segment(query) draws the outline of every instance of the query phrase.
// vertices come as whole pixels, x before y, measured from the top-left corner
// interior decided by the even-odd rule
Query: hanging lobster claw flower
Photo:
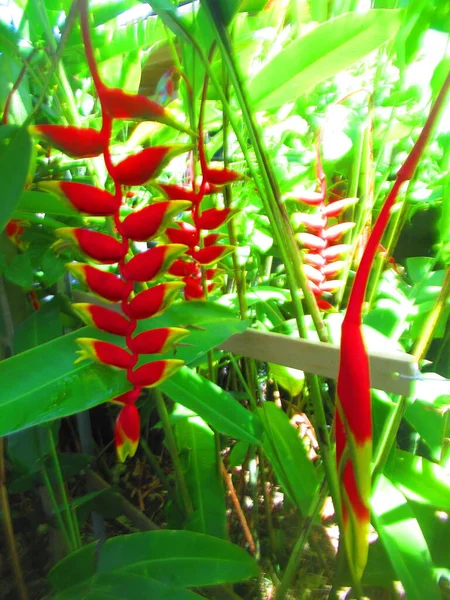
[[[235,250],[235,246],[224,245],[220,246],[211,246],[197,250],[191,250],[187,253],[199,263],[204,266],[211,265],[216,263]]]
[[[50,192],[59,197],[61,200],[82,213],[95,216],[113,216],[120,207],[121,200],[107,191],[94,186],[76,182],[66,181],[49,181],[39,183],[39,188]]]
[[[189,334],[188,330],[181,328],[173,327],[153,329],[142,333],[133,338],[127,340],[127,344],[129,349],[136,354],[163,354],[167,352],[181,339]]]
[[[153,362],[143,365],[134,371],[128,371],[127,375],[128,379],[133,385],[137,385],[143,387],[153,387],[159,385],[171,376],[184,365],[184,361],[176,359],[167,359]]]
[[[147,241],[152,239],[165,230],[167,225],[175,215],[191,206],[190,202],[178,200],[179,201],[168,201],[158,202],[130,214],[125,219],[120,225],[120,230],[123,236],[136,241]]]
[[[173,301],[184,286],[184,282],[167,282],[155,286],[143,291],[138,294],[124,307],[127,314],[130,318],[137,319],[143,319],[156,316],[164,312]]]
[[[309,252],[304,254],[303,258],[304,262],[313,266],[316,267],[320,268],[324,266],[326,262],[324,257],[320,254],[312,253]]]
[[[202,195],[194,191],[190,188],[188,188],[174,184],[166,184],[158,182],[155,182],[155,186],[162,190],[162,191],[169,199],[174,200],[185,200],[190,202],[195,205],[202,199]]]
[[[176,120],[172,115],[170,111],[159,104],[139,94],[130,94],[118,88],[103,88],[101,95],[102,108],[114,119],[120,119],[154,121],[170,126],[177,130],[191,135],[192,133],[190,129]]]
[[[308,279],[314,283],[318,284],[322,282],[325,278],[325,275],[318,269],[317,269],[310,265],[306,264],[305,263],[303,267],[305,275]]]
[[[120,268],[125,279],[141,282],[151,281],[164,272],[175,259],[187,250],[187,246],[176,244],[170,244],[166,245],[159,245],[152,248],[135,256]]]
[[[23,233],[25,226],[29,226],[31,224],[27,221],[25,221],[18,219],[10,219],[5,228],[5,232],[12,244],[13,244],[18,248],[22,250],[26,250],[29,246],[29,242],[24,242],[21,237]]]
[[[334,261],[336,262],[331,262],[323,266],[322,271],[326,277],[334,277],[344,269],[346,265],[346,261]]]
[[[90,338],[78,338],[76,341],[81,348],[77,353],[81,355],[76,359],[75,364],[83,360],[88,359],[98,363],[121,369],[131,369],[135,362],[135,358],[124,349],[111,343]]]
[[[34,136],[49,142],[53,146],[60,150],[72,158],[90,158],[98,156],[103,152],[105,141],[102,132],[89,128],[81,128],[73,126],[47,125],[38,125],[29,127],[30,134]]]
[[[299,224],[305,225],[309,229],[313,231],[322,231],[327,223],[327,219],[318,212],[314,213],[295,213],[295,225]]]
[[[95,327],[112,334],[122,336],[126,336],[131,335],[133,329],[133,325],[127,318],[115,311],[97,305],[86,303],[75,303],[71,305],[73,309],[85,324]]]
[[[142,391],[139,386],[133,388],[125,393],[110,400],[110,402],[121,406],[129,404],[134,404],[138,399]]]
[[[321,192],[311,192],[301,191],[297,193],[294,189],[294,191],[284,196],[283,200],[291,200],[303,203],[312,206],[316,206],[324,202],[325,198],[324,194]]]
[[[98,269],[84,263],[68,263],[66,266],[71,274],[76,278],[82,282],[96,294],[112,302],[118,302],[127,298],[132,288],[132,283],[124,281],[119,277],[109,272]]]
[[[116,182],[128,186],[138,186],[143,185],[153,177],[158,176],[165,166],[177,155],[187,152],[192,147],[189,145],[179,144],[175,144],[170,146],[158,146],[147,148],[135,154],[129,156],[113,167],[111,174]]]
[[[116,450],[119,461],[124,462],[128,456],[133,457],[136,452],[138,446],[140,434],[140,418],[138,410],[135,404],[126,404],[120,411],[115,424],[115,429],[114,433]]]
[[[110,264],[118,262],[126,255],[128,248],[127,243],[121,242],[109,235],[83,228],[76,228],[67,227],[55,229],[55,235],[63,240],[68,240],[77,245],[83,253],[87,255],[94,260],[106,264]],[[55,246],[58,247],[58,241]]]
[[[236,209],[224,208],[222,209],[212,208],[204,211],[198,216],[194,218],[195,223],[198,229],[211,230],[217,229],[229,221],[236,213]]]
[[[167,237],[171,243],[176,243],[183,244],[191,248],[192,248],[198,245],[200,241],[200,234],[198,230],[194,225],[184,222],[177,222],[178,228],[172,227],[166,229],[165,233]]]

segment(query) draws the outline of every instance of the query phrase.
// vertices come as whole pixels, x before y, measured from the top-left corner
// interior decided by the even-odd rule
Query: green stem
[[[161,421],[165,435],[168,448],[173,463],[177,487],[179,492],[185,515],[187,517],[193,514],[193,508],[183,473],[177,447],[169,418],[169,414],[162,394],[159,390],[155,389],[154,393],[157,411]]]
[[[45,464],[45,460],[42,460],[42,469],[41,471],[45,487],[47,491],[53,511],[53,513],[58,524],[60,531],[64,538],[68,552],[70,553],[75,551],[75,547],[62,517],[61,511],[55,496],[51,482]]]

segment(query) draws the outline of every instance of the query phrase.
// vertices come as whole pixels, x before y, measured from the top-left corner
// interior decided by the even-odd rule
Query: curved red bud
[[[344,283],[343,280],[328,280],[320,283],[320,288],[322,292],[328,292],[333,293],[335,292],[342,287]]]
[[[127,252],[127,244],[121,242],[109,235],[82,228],[73,228],[68,227],[55,229],[55,235],[60,238],[74,242],[80,249],[84,253],[94,260],[107,264],[119,262],[124,257]]]
[[[78,352],[80,355],[75,362],[76,363],[86,359],[90,359],[98,363],[121,369],[131,369],[136,359],[124,349],[111,343],[90,338],[79,338],[75,341],[81,346]]]
[[[155,121],[172,127],[178,130],[186,133],[190,133],[189,128],[177,122],[168,109],[164,108],[159,104],[139,94],[130,94],[118,88],[103,88],[101,95],[102,108],[114,119],[121,119]]]
[[[126,309],[127,313],[131,318],[138,319],[143,319],[155,316],[165,311],[184,286],[183,282],[166,282],[158,285],[141,292],[134,297],[127,305]]]
[[[342,223],[339,223],[328,228],[324,230],[323,234],[324,238],[328,241],[332,241],[332,242],[337,240],[348,231],[354,227],[356,223],[350,222],[346,222]]]
[[[176,359],[165,359],[146,364],[133,371],[128,371],[127,375],[128,379],[133,385],[137,385],[143,387],[153,387],[159,385],[164,381],[171,376],[184,365],[184,361]]]
[[[211,168],[202,168],[202,172],[205,179],[208,183],[213,185],[219,187],[232,183],[243,178],[243,175],[235,171],[225,168]]]
[[[206,210],[201,213],[201,215],[194,219],[197,227],[198,228],[206,230],[211,230],[219,228],[232,218],[236,212],[236,210],[228,208],[218,209],[212,208]]]
[[[193,262],[184,261],[183,259],[176,259],[173,263],[168,270],[168,274],[173,276],[180,277],[197,276],[197,273],[201,278],[201,273],[199,268],[197,264]]]
[[[194,204],[198,203],[202,198],[201,194],[195,192],[190,188],[188,188],[174,184],[164,184],[159,182],[156,184],[158,188],[160,188],[167,197],[172,200],[185,200],[190,202]]]
[[[166,227],[168,223],[175,215],[191,206],[191,203],[186,201],[165,201],[161,202],[157,202],[142,209],[135,211],[126,217],[120,226],[120,230],[123,235],[128,238],[137,241],[147,241],[159,235]]]
[[[321,250],[325,248],[327,244],[325,240],[313,234],[303,232],[296,235],[296,239],[306,247],[313,250]]]
[[[179,144],[168,146],[157,146],[145,149],[136,154],[131,155],[113,167],[112,176],[119,184],[130,186],[138,186],[144,184],[153,177],[156,177],[162,170],[176,155],[181,154],[190,149],[190,145],[183,145]]]
[[[324,300],[319,298],[318,300],[317,298],[317,304],[319,309],[325,311],[331,310],[334,308],[333,305],[328,302]]]
[[[51,181],[47,182],[40,182],[38,187],[56,195],[64,201],[68,201],[69,204],[77,210],[83,213],[95,216],[113,216],[120,206],[121,200],[105,190],[86,184],[68,181]]]
[[[308,205],[315,206],[321,204],[325,198],[324,194],[317,192],[305,192],[295,193],[285,195],[285,199],[301,202]]]
[[[335,201],[326,206],[323,210],[324,215],[328,217],[335,217],[342,213],[344,210],[358,202],[359,199],[355,197],[351,198],[347,198]]]
[[[217,242],[226,237],[228,237],[224,234],[216,233],[212,233],[204,237],[203,242],[204,247],[208,247],[217,244]]]
[[[139,282],[147,282],[153,280],[159,275],[166,271],[170,264],[179,256],[187,250],[186,246],[178,244],[169,244],[167,245],[159,245],[152,248],[135,256],[121,267],[123,276],[127,279]]]
[[[202,300],[206,300],[206,296],[201,281],[198,280],[191,277],[187,277],[183,280],[185,283],[184,296],[187,301]]]
[[[127,341],[128,348],[135,354],[162,354],[168,352],[173,346],[177,342],[184,337],[189,334],[188,330],[182,328],[172,327],[165,327],[146,331]]]
[[[197,250],[199,251],[191,250],[189,253],[197,262],[204,266],[214,264],[218,262],[226,256],[235,250],[235,246],[224,245],[222,246],[211,246]]]
[[[131,334],[133,327],[131,322],[122,315],[115,311],[100,306],[87,303],[75,303],[71,305],[73,309],[87,325],[93,326],[109,333],[121,336],[127,336]]]
[[[50,144],[73,158],[90,158],[98,156],[102,154],[105,142],[102,132],[89,128],[81,128],[73,126],[47,125],[36,125],[29,128],[31,134],[50,143]]]
[[[141,391],[141,387],[134,387],[134,388],[110,400],[112,403],[120,405],[133,404],[137,401],[140,395]]]
[[[140,418],[138,410],[135,404],[127,404],[120,411],[116,421],[114,434],[115,440],[115,444],[118,458],[120,462],[124,462],[128,456],[133,457],[137,449],[140,435]]]
[[[84,283],[95,293],[104,298],[113,302],[118,302],[127,298],[131,290],[130,284],[124,281],[114,274],[104,271],[83,263],[68,263],[66,266],[73,276]]]
[[[183,244],[191,248],[192,248],[198,245],[200,241],[200,236],[199,232],[195,226],[191,224],[184,222],[177,222],[178,228],[170,227],[172,228],[167,228],[165,232],[170,242],[173,243]]]

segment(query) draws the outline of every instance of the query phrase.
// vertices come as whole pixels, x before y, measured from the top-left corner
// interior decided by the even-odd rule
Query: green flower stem
[[[172,461],[174,467],[176,483],[183,507],[186,518],[193,514],[193,508],[183,473],[177,447],[171,425],[169,420],[169,416],[165,402],[161,392],[155,388],[154,392],[157,411],[161,421],[166,438],[168,448]]]
[[[54,466],[57,483],[59,488],[69,533],[74,550],[81,548],[81,540],[76,516],[70,505],[58,458],[52,430],[49,426],[47,429],[48,433],[48,438],[50,449],[50,453]]]
[[[171,500],[181,513],[183,513],[183,510],[175,493],[172,485],[165,474],[158,461],[150,449],[145,439],[141,438],[140,444],[150,464],[154,470],[158,478],[164,486]]]

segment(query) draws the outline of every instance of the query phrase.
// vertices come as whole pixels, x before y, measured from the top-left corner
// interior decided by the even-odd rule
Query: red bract
[[[188,188],[174,184],[165,184],[158,182],[157,186],[158,186],[169,199],[174,200],[185,200],[190,202],[194,204],[198,203],[202,198],[202,195]]]
[[[168,378],[173,375],[176,371],[182,367],[184,363],[182,360],[172,359],[165,360],[161,360],[146,364],[140,367],[134,371],[128,372],[128,378],[131,383],[143,387],[153,387],[159,385]]]
[[[157,285],[137,294],[132,300],[128,302],[125,309],[128,316],[134,319],[143,319],[153,317],[165,311],[184,286],[183,282],[170,282]]]
[[[185,261],[181,259],[176,259],[170,267],[169,266],[168,273],[171,275],[179,277],[185,277],[194,275],[198,272],[198,268],[196,264],[192,262]]]
[[[203,175],[205,179],[208,183],[213,185],[219,187],[232,183],[243,178],[242,174],[239,173],[226,168],[211,168],[207,168],[202,170]]]
[[[236,211],[228,208],[220,209],[213,208],[202,211],[201,215],[194,217],[195,224],[197,228],[207,230],[211,230],[216,229],[220,227],[224,224],[234,215]]]
[[[173,327],[165,327],[144,332],[129,340],[128,341],[128,346],[133,353],[140,354],[160,354],[168,352],[173,346],[177,342],[190,333],[185,329]]]
[[[106,191],[93,186],[75,182],[63,181],[40,182],[39,187],[56,195],[64,201],[80,212],[95,216],[112,216],[120,208],[121,200],[113,195]]]
[[[29,128],[31,134],[39,138],[47,141],[52,145],[73,158],[91,158],[100,155],[103,151],[105,143],[103,133],[90,128],[81,128],[73,126],[47,125],[37,125]]]
[[[150,281],[154,279],[169,267],[170,264],[179,256],[184,253],[187,247],[179,244],[170,244],[168,245],[160,245],[150,249],[135,256],[129,261],[121,267],[121,271],[125,279],[141,282]]]
[[[121,369],[131,369],[135,363],[134,357],[124,349],[111,343],[89,338],[78,338],[77,341],[81,348],[78,352],[80,356],[75,362],[77,363],[85,359],[89,359],[102,364]]]
[[[127,245],[108,235],[87,229],[81,228],[67,228],[55,229],[55,234],[62,239],[69,240],[77,244],[81,251],[96,261],[106,264],[110,264],[118,262],[123,258],[127,252]]]
[[[140,418],[138,410],[134,404],[127,404],[120,411],[115,424],[115,445],[119,461],[124,462],[128,456],[133,457],[136,451],[138,445],[140,434]]]
[[[177,155],[185,152],[189,150],[190,146],[178,144],[169,146],[157,146],[145,149],[134,155],[128,157],[113,167],[112,175],[117,183],[129,186],[137,186],[142,185],[152,178],[158,175],[165,166]]]
[[[67,266],[68,270],[78,279],[83,282],[95,293],[113,302],[118,302],[127,298],[131,290],[130,284],[124,281],[117,276],[113,274],[82,263],[69,263]]]
[[[181,211],[186,210],[191,204],[185,201],[165,201],[155,203],[128,215],[120,225],[121,234],[130,239],[137,241],[148,241],[159,235],[166,227],[169,221],[177,214]]]
[[[221,246],[212,246],[198,250],[192,250],[188,252],[200,265],[206,266],[217,263],[227,255],[234,251],[234,246],[228,246],[225,245]]]
[[[117,312],[100,306],[86,303],[75,303],[71,305],[74,310],[87,325],[93,326],[109,333],[121,336],[127,336],[131,334],[133,329],[133,323]]]
[[[196,227],[188,223],[184,222],[177,222],[178,228],[167,228],[165,232],[170,242],[175,243],[186,245],[190,248],[197,246],[200,242],[200,236],[199,232]]]

